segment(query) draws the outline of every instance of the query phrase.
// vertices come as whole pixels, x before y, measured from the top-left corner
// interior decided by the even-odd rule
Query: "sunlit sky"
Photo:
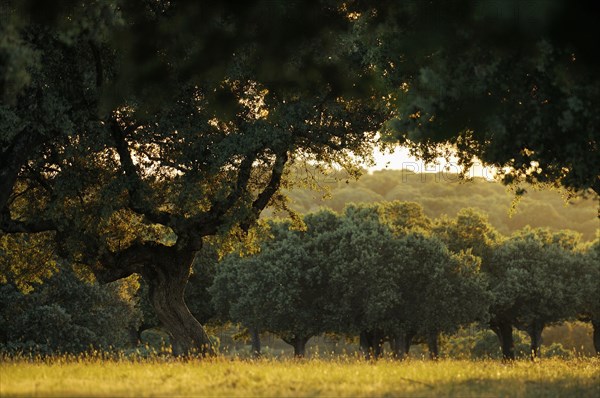
[[[447,162],[442,158],[438,158],[436,164],[426,164],[422,161],[410,155],[408,149],[403,147],[399,147],[392,153],[386,152],[382,152],[378,149],[375,149],[374,154],[376,165],[369,168],[369,173],[378,170],[395,169],[399,170],[404,169],[412,171],[416,173],[433,173],[437,172],[452,173],[459,173],[459,167],[456,161]],[[469,174],[470,177],[482,177],[488,179],[493,179],[494,173],[494,168],[484,167],[476,162]]]

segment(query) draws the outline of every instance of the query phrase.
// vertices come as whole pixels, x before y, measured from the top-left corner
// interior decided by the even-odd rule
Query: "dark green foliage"
[[[333,234],[332,239],[335,243],[332,252],[328,253],[327,267],[331,269],[328,292],[333,296],[333,300],[327,303],[327,307],[331,315],[329,328],[332,332],[357,334],[364,331],[382,330],[385,320],[394,323],[402,320],[402,313],[390,318],[392,307],[401,303],[397,281],[402,277],[398,271],[399,264],[395,260],[396,246],[391,229],[381,223],[378,206],[359,205],[349,204],[345,210],[340,224]]]
[[[326,331],[355,336],[361,334],[372,349],[384,339],[419,337],[418,341],[434,338],[440,333],[450,334],[473,322],[489,326],[500,335],[484,335],[478,344],[494,345],[493,349],[473,347],[477,355],[495,356],[499,351],[507,358],[539,351],[543,327],[579,316],[589,320],[595,311],[597,293],[594,272],[596,245],[590,245],[585,252],[580,252],[579,234],[566,230],[553,233],[548,230],[524,228],[507,240],[490,225],[485,214],[473,209],[462,209],[455,218],[427,219],[419,205],[408,202],[348,205],[341,216],[326,210],[304,216],[306,231],[291,230],[289,223],[271,223],[271,237],[263,242],[260,254],[244,257],[230,256],[219,265],[212,290],[214,303],[223,317],[243,322],[247,326],[276,331],[282,336],[289,330],[312,335]],[[511,337],[515,326],[529,333],[531,347],[524,349],[518,333]],[[556,346],[552,355],[568,355]],[[502,343],[502,350],[498,351],[498,336]]]
[[[429,223],[416,204],[395,202],[378,206],[349,206],[344,215],[344,222],[338,230],[337,246],[330,261],[332,269],[331,290],[337,299],[331,303],[333,318],[338,320],[333,330],[345,332],[377,329],[390,336],[406,333],[436,334],[443,331],[453,332],[459,325],[486,318],[489,299],[486,289],[486,282],[479,271],[479,260],[471,255],[452,255],[438,239],[420,233]],[[394,218],[392,209],[415,209],[413,212],[402,210]],[[394,236],[393,230],[405,235]]]
[[[595,320],[600,327],[600,283],[597,282],[600,280],[600,236],[594,241],[588,245],[580,258],[583,262],[582,267],[582,272],[583,276],[579,281],[577,286],[581,293],[582,298],[581,305],[579,312],[581,317],[588,321]]]
[[[145,346],[147,345],[149,349],[153,349],[159,352],[159,351],[169,347],[171,343],[168,333],[163,330],[159,328],[151,328],[143,330],[140,334],[140,343]]]
[[[36,284],[40,284],[57,270],[56,254],[51,250],[52,238],[51,234],[45,233],[39,234],[14,234],[0,235],[0,283],[12,282],[20,291],[27,292],[32,290]]]
[[[272,239],[265,241],[258,255],[240,258],[237,254],[227,257],[220,265],[211,291],[215,305],[221,314],[248,327],[273,331],[289,341],[291,336],[309,337],[326,331],[354,335],[361,333],[380,333],[382,338],[408,333],[431,334],[454,331],[460,326],[477,320],[485,322],[490,298],[486,290],[486,282],[479,271],[479,260],[471,255],[450,253],[439,239],[418,233],[429,224],[416,204],[399,202],[383,205],[349,205],[341,217],[327,210],[305,216],[306,231],[289,230],[289,223],[272,224]],[[415,210],[406,212],[401,209]]]
[[[136,298],[138,302],[138,307],[141,313],[142,317],[141,316],[142,322],[139,329],[140,338],[141,336],[141,332],[149,328],[155,327],[160,325],[160,322],[150,302],[149,295],[149,289],[148,284],[141,280],[140,281],[140,287],[136,293]]]
[[[474,0],[452,1],[437,0],[428,2],[389,2],[369,4],[376,12],[364,13],[364,18],[376,28],[364,40],[372,46],[372,60],[388,77],[399,115],[390,124],[390,138],[410,147],[414,152],[427,159],[433,159],[439,154],[447,154],[448,143],[457,149],[460,163],[469,165],[475,157],[487,164],[507,168],[503,177],[505,183],[524,180],[565,186],[581,192],[591,189],[600,195],[599,169],[600,117],[596,111],[600,106],[599,58],[592,37],[598,36],[598,27],[591,16],[592,2],[587,2],[575,8],[567,0],[527,1],[486,1]]]
[[[579,318],[592,323],[593,331],[593,342],[597,355],[600,355],[600,285],[598,281],[600,278],[600,237],[597,237],[595,241],[591,243],[580,257],[582,274],[578,285],[580,301],[580,308],[577,310]]]
[[[491,278],[490,283],[496,298],[494,307],[499,311],[513,314],[512,318],[524,327],[536,320],[546,324],[574,316],[581,300],[579,280],[586,273],[576,256],[551,240],[553,236],[542,230],[525,229],[498,246],[485,270]]]
[[[10,352],[22,351],[26,353],[30,351],[45,354],[63,352],[75,353],[86,351],[92,348],[108,350],[110,348],[125,348],[137,342],[136,332],[141,322],[141,313],[136,307],[132,295],[131,281],[124,281],[105,286],[89,283],[82,280],[68,267],[61,267],[60,271],[28,294],[21,293],[11,284],[0,285],[0,332],[2,350]]]
[[[440,238],[452,252],[457,253],[468,251],[487,262],[495,247],[500,241],[502,237],[489,222],[487,215],[472,208],[467,208],[459,211],[455,218],[441,217],[436,223],[434,229],[434,234]]]
[[[265,241],[261,246],[261,252],[253,256],[241,257],[237,254],[231,254],[219,265],[214,284],[210,290],[214,304],[220,314],[249,328],[273,332],[292,345],[302,344],[302,348],[296,351],[297,355],[303,355],[303,346],[309,338],[326,331],[325,324],[328,314],[325,309],[332,297],[327,293],[329,287],[326,262],[332,258],[321,255],[323,248],[316,245],[314,239],[335,225],[335,215],[328,212],[322,212],[306,219],[307,231],[289,230],[290,225],[286,223],[271,223],[271,233],[275,239]]]
[[[579,286],[579,281],[586,278],[586,272],[580,259],[573,251],[573,235],[568,233],[552,234],[544,230],[534,230],[526,228],[498,245],[485,265],[484,270],[490,278],[491,291],[494,297],[491,309],[492,321],[498,321],[513,325],[527,332],[531,339],[531,352],[533,357],[538,356],[541,343],[541,334],[546,325],[575,317],[584,295]]]

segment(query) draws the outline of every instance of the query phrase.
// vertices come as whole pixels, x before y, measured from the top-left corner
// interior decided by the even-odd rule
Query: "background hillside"
[[[357,180],[347,179],[336,180],[332,177],[315,176],[318,185],[330,193],[329,194],[306,188],[295,188],[286,192],[292,200],[291,208],[301,213],[313,212],[320,207],[327,207],[340,212],[348,202],[375,202],[396,200],[417,202],[423,206],[426,214],[431,217],[438,217],[444,213],[453,218],[460,209],[467,207],[478,208],[488,214],[490,222],[502,233],[507,235],[527,225],[534,227],[547,227],[553,230],[571,229],[582,233],[584,240],[593,240],[599,227],[597,200],[580,198],[566,200],[566,192],[555,190],[537,190],[530,187],[511,212],[511,206],[517,196],[501,184],[477,177],[469,181],[460,181],[455,174],[443,173],[415,173],[404,170],[383,170],[364,175]],[[272,211],[266,211],[265,216],[273,216]]]

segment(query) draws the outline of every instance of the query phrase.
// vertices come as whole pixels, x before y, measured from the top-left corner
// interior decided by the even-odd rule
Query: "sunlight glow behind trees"
[[[409,153],[409,148],[399,146],[392,152],[386,150],[383,151],[378,148],[374,149],[373,153],[375,165],[366,169],[371,173],[378,170],[408,170],[418,174],[423,173],[438,173],[459,174],[462,168],[458,163],[458,158],[452,156],[449,161],[439,156],[434,164],[429,164]],[[493,180],[497,173],[496,169],[492,167],[482,165],[481,161],[475,161],[465,176],[469,178],[480,177],[484,178],[488,180]]]

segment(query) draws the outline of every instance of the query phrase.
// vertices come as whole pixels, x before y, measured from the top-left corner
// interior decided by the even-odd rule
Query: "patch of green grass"
[[[218,396],[252,397],[329,396],[351,397],[442,396],[479,397],[486,396],[537,397],[541,396],[574,397],[600,397],[600,360],[595,358],[574,360],[545,360],[535,363],[524,361],[506,364],[496,361],[460,361],[456,360],[395,362],[391,361],[368,362],[351,359],[332,361],[317,360],[295,361],[249,361],[222,359],[206,360],[149,360],[143,361],[53,358],[49,360],[2,360],[0,367],[0,397],[28,396],[143,396],[147,397]]]

